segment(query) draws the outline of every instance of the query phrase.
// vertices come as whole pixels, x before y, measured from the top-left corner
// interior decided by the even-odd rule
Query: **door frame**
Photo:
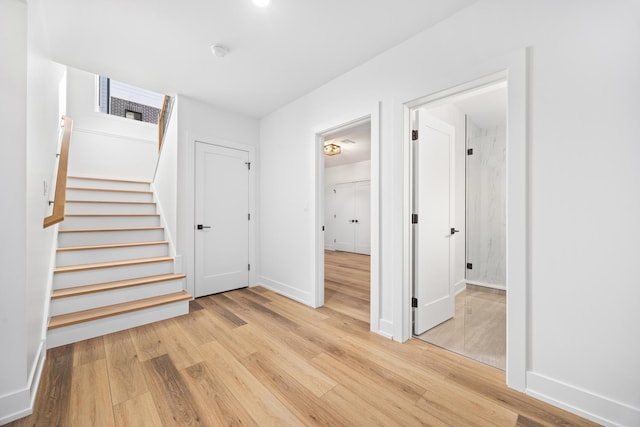
[[[400,342],[410,338],[412,329],[411,286],[411,273],[413,269],[411,254],[411,185],[412,169],[410,152],[411,134],[410,110],[426,103],[433,103],[464,92],[501,80],[507,80],[507,113],[506,204],[507,208],[506,237],[507,336],[506,381],[509,387],[524,392],[526,388],[526,374],[529,363],[528,359],[529,315],[527,298],[530,281],[530,211],[529,206],[530,158],[528,139],[527,112],[528,100],[527,59],[531,52],[527,49],[521,49],[502,59],[503,66],[494,68],[483,75],[470,76],[459,84],[404,103],[402,107],[404,165],[403,256],[403,278],[401,298],[397,309],[400,314],[398,321]]]
[[[249,263],[252,267],[249,271],[249,287],[256,287],[256,273],[257,269],[256,260],[256,223],[257,217],[255,203],[256,174],[255,153],[255,146],[244,144],[215,137],[194,137],[190,139],[193,153],[190,157],[191,174],[192,178],[189,194],[191,200],[185,205],[189,207],[188,222],[192,232],[187,232],[188,240],[187,244],[192,248],[193,258],[190,262],[186,262],[187,272],[188,277],[192,278],[190,285],[190,291],[192,295],[195,290],[195,265],[197,254],[195,246],[196,220],[195,204],[196,202],[195,185],[196,177],[195,165],[196,161],[196,144],[201,143],[239,150],[246,151],[249,153],[249,161],[251,165],[249,172],[249,212],[251,216],[249,223],[248,247],[249,253]]]
[[[324,214],[325,204],[324,145],[324,135],[368,121],[371,123],[371,173],[370,178],[371,184],[370,213],[371,229],[370,282],[370,330],[391,338],[391,334],[380,329],[380,219],[380,202],[380,102],[376,102],[360,114],[354,114],[344,118],[338,118],[333,121],[314,128],[316,149],[314,150],[315,164],[315,193],[316,208],[314,225],[315,245],[315,278],[312,306],[317,308],[324,305],[324,257],[325,244],[323,226],[325,222]]]

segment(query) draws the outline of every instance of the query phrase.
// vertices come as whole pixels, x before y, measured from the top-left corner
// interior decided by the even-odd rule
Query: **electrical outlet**
[[[43,180],[43,197],[45,197],[46,198],[48,194],[48,189],[49,189],[47,180]]]

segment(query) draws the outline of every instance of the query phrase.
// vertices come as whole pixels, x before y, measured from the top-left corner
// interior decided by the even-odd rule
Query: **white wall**
[[[178,102],[177,97],[174,97],[172,113],[166,128],[162,150],[159,157],[156,171],[154,175],[153,186],[157,204],[161,212],[161,216],[164,222],[166,236],[171,243],[172,250],[175,250],[175,237],[177,234],[177,196],[178,152]]]
[[[325,213],[325,219],[324,223],[325,227],[325,249],[334,250],[334,237],[333,222],[331,216],[335,209],[332,203],[334,199],[331,194],[333,186],[338,183],[343,183],[361,181],[366,181],[371,179],[371,160],[358,162],[334,167],[328,167],[324,169],[325,193],[325,203],[324,207]]]
[[[177,151],[178,161],[177,184],[177,225],[176,246],[178,265],[181,270],[187,273],[187,291],[194,294],[194,210],[195,140],[207,142],[228,142],[256,147],[258,142],[258,121],[254,119],[220,109],[200,102],[185,96],[179,96],[178,125],[178,147]],[[255,258],[255,220],[250,225],[250,239],[253,243],[250,247],[250,259],[252,263]],[[250,284],[254,283],[256,271],[253,267],[250,276]],[[260,164],[252,164],[252,170],[259,170]],[[255,205],[255,200],[249,200],[250,209]],[[258,218],[260,213],[255,211],[251,218]]]
[[[0,234],[2,238],[0,249],[0,270],[2,274],[2,295],[0,299],[0,381],[0,424],[12,420],[12,416],[29,407],[27,354],[26,279],[26,259],[27,177],[26,173],[27,155],[26,133],[27,89],[27,4],[17,0],[0,0],[0,76],[0,91],[2,98],[0,105],[0,132],[3,136],[3,154],[0,158],[0,193],[3,207],[0,214]]]
[[[27,106],[27,252],[27,313],[29,342],[28,346],[29,366],[32,366],[46,349],[44,342],[48,320],[48,309],[56,242],[56,226],[43,229],[43,218],[50,215],[52,211],[48,201],[54,199],[56,164],[56,155],[59,151],[60,133],[60,118],[65,112],[66,84],[66,67],[49,60],[39,46],[33,41],[38,39],[32,34],[36,26],[29,25],[29,36]],[[29,23],[34,19],[30,14]]]
[[[158,143],[157,138],[158,133],[156,125],[97,112],[96,101],[97,91],[95,74],[68,67],[68,93],[67,108],[68,114],[74,121],[74,127],[70,149],[69,174],[73,175],[151,181],[156,168]]]
[[[261,275],[281,284],[283,290],[310,301],[316,274],[314,261],[315,130],[319,124],[336,122],[381,100],[381,319],[392,323],[395,337],[400,329],[398,311],[402,310],[403,250],[403,202],[402,103],[449,88],[497,70],[491,68],[517,49],[533,46],[528,52],[527,173],[527,319],[526,392],[603,422],[634,426],[640,423],[640,376],[640,341],[629,338],[640,336],[640,312],[636,308],[640,290],[635,284],[636,243],[640,238],[640,199],[637,195],[640,122],[635,118],[640,110],[640,50],[639,3],[631,1],[481,1],[261,120],[260,231]]]

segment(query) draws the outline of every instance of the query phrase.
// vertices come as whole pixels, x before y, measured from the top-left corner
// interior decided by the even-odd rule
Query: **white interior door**
[[[217,293],[248,286],[249,276],[249,172],[248,168],[249,152],[200,142],[196,144],[196,154],[195,217],[196,222],[195,239],[195,291],[196,297]]]
[[[454,263],[455,257],[454,230],[455,213],[454,196],[455,160],[454,127],[432,117],[423,109],[418,109],[415,119],[418,123],[419,137],[414,142],[414,212],[418,214],[418,223],[414,225],[414,298],[417,298],[414,321],[414,333],[418,335],[453,317],[455,309],[455,296],[453,291]]]
[[[355,247],[354,251],[357,253],[369,255],[371,250],[370,227],[370,181],[361,181],[354,184],[355,205],[354,209],[355,229]]]
[[[335,185],[333,190],[334,206],[333,222],[334,226],[335,249],[340,251],[355,252],[355,229],[354,224],[355,220],[354,213],[354,208],[355,188],[353,183],[341,183]]]

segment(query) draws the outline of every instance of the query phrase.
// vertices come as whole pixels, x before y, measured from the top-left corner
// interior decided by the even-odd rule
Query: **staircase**
[[[51,348],[188,313],[191,295],[184,291],[185,274],[174,274],[174,260],[169,254],[169,245],[166,241],[149,183],[141,182],[83,177],[68,177],[65,219],[59,226],[56,265],[54,270],[47,344]]]

